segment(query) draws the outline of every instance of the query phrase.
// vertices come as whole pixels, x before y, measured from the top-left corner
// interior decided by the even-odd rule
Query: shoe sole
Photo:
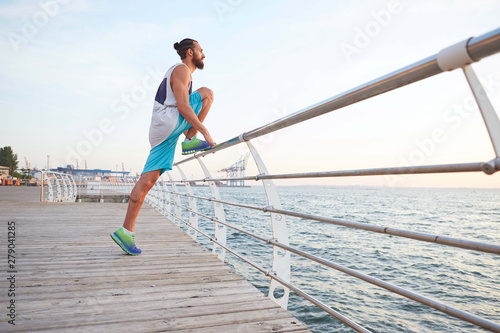
[[[130,255],[138,255],[141,253],[131,253],[121,241],[118,237],[113,234],[110,234],[111,238],[121,247],[123,251]]]
[[[188,150],[182,151],[182,155],[187,155],[195,153],[200,151],[204,151],[210,149],[210,147],[206,147],[208,148],[198,149]]]

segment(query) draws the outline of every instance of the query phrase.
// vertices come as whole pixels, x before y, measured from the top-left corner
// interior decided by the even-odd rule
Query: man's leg
[[[199,114],[198,115],[198,119],[202,122],[203,122],[207,115],[210,109],[214,99],[214,95],[212,90],[208,88],[204,87],[202,87],[197,90],[197,91],[200,95],[202,100],[202,107]],[[192,127],[191,128],[185,131],[184,134],[186,138],[190,139],[196,135],[198,131]]]
[[[134,187],[130,195],[129,203],[123,227],[124,228],[131,232],[134,232],[136,218],[139,212],[145,198],[150,189],[153,187],[157,180],[160,176],[162,170],[155,170],[142,174],[139,180]]]
[[[136,237],[134,231],[135,221],[143,202],[147,194],[161,174],[161,170],[155,170],[144,173],[134,187],[131,193],[127,213],[123,226],[110,235],[113,240],[127,253],[131,255],[139,255],[142,251],[136,247],[134,238]]]

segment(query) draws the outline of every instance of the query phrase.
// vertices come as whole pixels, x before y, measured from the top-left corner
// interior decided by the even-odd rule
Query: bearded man
[[[185,134],[185,139],[182,143],[182,154],[189,154],[208,149],[215,144],[203,122],[207,115],[213,102],[214,96],[212,91],[204,86],[192,93],[192,79],[191,74],[197,69],[203,69],[205,56],[201,47],[197,41],[188,38],[174,44],[174,48],[180,56],[182,62],[176,64],[168,70],[158,89],[155,100],[149,134],[151,150],[140,178],[131,192],[127,213],[122,227],[111,234],[111,238],[127,253],[131,255],[139,255],[142,251],[136,247],[134,230],[136,218],[147,194],[162,173],[168,170],[172,170],[175,148],[180,134]],[[200,140],[195,136],[199,131],[206,141]]]

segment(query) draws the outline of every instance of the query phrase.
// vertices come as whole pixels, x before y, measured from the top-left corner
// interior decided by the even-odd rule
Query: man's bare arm
[[[171,86],[177,101],[177,107],[179,112],[191,126],[200,132],[208,143],[213,147],[215,144],[210,135],[207,129],[199,119],[189,103],[189,95],[190,71],[186,66],[179,66],[174,69],[171,78]]]

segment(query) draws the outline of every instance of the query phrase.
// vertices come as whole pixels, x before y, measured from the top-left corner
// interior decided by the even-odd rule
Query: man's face
[[[195,66],[197,68],[201,70],[205,67],[204,66],[203,60],[205,57],[203,53],[203,50],[200,45],[196,42],[195,41],[195,46],[193,50],[193,63]]]

